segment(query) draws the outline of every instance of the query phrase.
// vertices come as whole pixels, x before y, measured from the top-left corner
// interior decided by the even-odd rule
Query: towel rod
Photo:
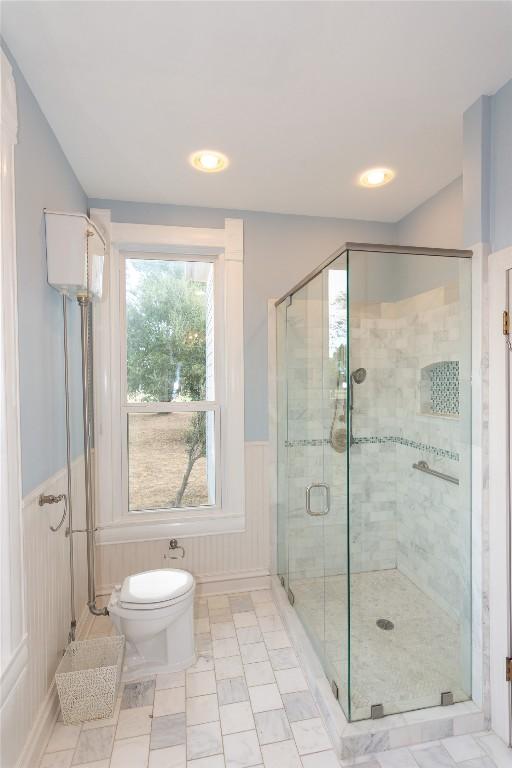
[[[447,481],[453,484],[459,485],[459,479],[450,475],[446,474],[430,468],[426,461],[420,461],[412,465],[413,468],[423,472],[434,476]]]

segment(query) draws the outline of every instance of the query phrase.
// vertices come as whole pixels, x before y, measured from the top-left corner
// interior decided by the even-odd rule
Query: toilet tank
[[[106,246],[104,238],[93,222],[85,214],[79,213],[59,212],[44,210],[45,222],[48,283],[62,293],[71,297],[86,296],[93,300],[101,300],[103,289],[103,278],[106,256]]]

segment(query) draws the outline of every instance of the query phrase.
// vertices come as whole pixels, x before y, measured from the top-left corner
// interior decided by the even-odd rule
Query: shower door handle
[[[328,514],[330,510],[330,490],[329,486],[325,483],[312,483],[306,487],[306,512],[311,516],[324,516]],[[322,511],[318,512],[312,511],[311,506],[311,490],[314,488],[324,488],[326,493],[326,504]]]

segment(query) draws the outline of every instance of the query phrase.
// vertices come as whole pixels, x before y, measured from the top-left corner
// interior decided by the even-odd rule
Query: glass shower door
[[[280,405],[278,416],[278,445],[280,468],[278,483],[278,568],[284,579],[290,598],[324,666],[325,672],[345,708],[348,697],[347,672],[348,659],[347,636],[347,461],[348,422],[346,375],[347,351],[347,285],[346,254],[343,254],[296,292],[278,310],[278,401]],[[286,551],[287,568],[283,565]]]
[[[324,522],[330,511],[330,489],[324,478],[323,435],[323,324],[324,320],[322,275],[318,275],[290,297],[286,312],[287,425],[288,527],[288,594],[319,656],[323,660],[325,653],[325,565]]]

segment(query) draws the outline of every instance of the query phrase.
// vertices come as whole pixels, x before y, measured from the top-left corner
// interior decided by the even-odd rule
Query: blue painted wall
[[[463,247],[463,179],[459,177],[428,199],[397,223],[398,244],[418,246],[450,248],[458,249]]]
[[[267,313],[268,299],[281,296],[346,241],[393,243],[396,238],[396,227],[392,224],[228,210],[149,204],[92,199],[89,207],[108,208],[112,211],[112,221],[152,224],[212,227],[222,227],[225,217],[244,218],[244,284],[245,408],[245,440],[256,441],[268,439],[267,330]]]
[[[22,472],[23,494],[28,493],[64,466],[66,458],[63,370],[62,306],[60,295],[47,285],[43,213],[44,208],[87,211],[87,199],[49,125],[18,67],[6,47],[2,46],[12,65],[16,84],[18,111],[18,143],[15,150],[16,220],[18,299]],[[77,306],[70,307],[71,380],[73,435],[73,456],[79,455],[82,451],[80,361],[80,333]]]
[[[464,241],[467,247],[477,242],[489,243],[492,251],[499,250],[512,244],[512,79],[493,95],[480,97],[464,114],[463,122],[464,140],[464,163],[463,167],[464,189]]]
[[[512,245],[512,78],[493,96],[492,103],[491,125],[492,129],[491,162],[491,193],[490,197],[491,215],[491,239],[493,252]]]
[[[463,186],[464,208],[464,241],[465,247],[469,247],[479,242],[490,242],[490,193],[491,97],[482,95],[471,107],[467,109],[463,116]]]

